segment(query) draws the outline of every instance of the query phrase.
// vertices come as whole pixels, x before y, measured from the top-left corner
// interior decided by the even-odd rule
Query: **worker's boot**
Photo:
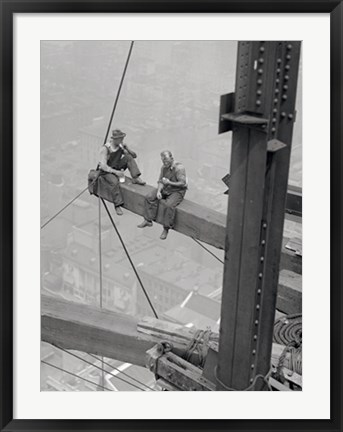
[[[167,238],[168,234],[168,229],[166,228],[164,228],[162,233],[160,237],[161,240],[165,240]]]
[[[140,178],[141,177],[137,177],[132,179],[132,183],[135,184],[142,185],[142,186],[146,184],[147,183]]]
[[[119,216],[123,215],[123,212],[120,206],[116,206],[115,209],[117,215]]]
[[[153,223],[152,222],[145,219],[144,219],[142,223],[137,226],[139,228],[152,227]]]

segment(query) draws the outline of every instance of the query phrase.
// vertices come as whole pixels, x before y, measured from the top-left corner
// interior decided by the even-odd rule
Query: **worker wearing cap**
[[[145,197],[144,216],[144,221],[137,227],[142,228],[152,226],[153,222],[156,218],[160,201],[163,201],[165,206],[163,217],[163,231],[160,237],[164,241],[167,237],[169,229],[173,227],[175,219],[175,210],[184,198],[187,188],[187,179],[185,169],[181,163],[175,162],[172,153],[168,150],[161,152],[162,165],[158,182],[158,187],[155,189]]]
[[[106,189],[110,192],[115,208],[117,214],[122,215],[123,213],[121,207],[124,203],[121,191],[119,185],[119,180],[124,178],[124,171],[128,168],[132,178],[132,183],[143,185],[147,184],[140,178],[141,174],[135,159],[138,155],[122,142],[126,134],[118,129],[113,130],[109,141],[103,145],[100,151],[100,155],[98,167],[101,172],[101,174],[98,179],[98,187],[100,191]]]

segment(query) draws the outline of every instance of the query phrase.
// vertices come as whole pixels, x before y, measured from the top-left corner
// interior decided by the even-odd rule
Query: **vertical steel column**
[[[221,116],[227,121],[231,122],[233,130],[231,161],[231,178],[228,209],[221,319],[218,360],[216,375],[218,380],[217,390],[259,390],[264,388],[264,380],[255,378],[260,375],[264,376],[269,372],[279,268],[291,146],[300,49],[300,42],[239,42],[236,78],[236,90],[234,100],[234,112]]]

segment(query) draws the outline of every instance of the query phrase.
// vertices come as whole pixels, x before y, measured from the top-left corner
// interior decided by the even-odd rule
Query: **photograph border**
[[[341,151],[342,135],[342,26],[343,10],[342,1],[309,1],[303,0],[292,2],[274,0],[254,1],[182,1],[106,1],[101,2],[89,1],[76,2],[44,0],[45,2],[0,0],[1,22],[1,138],[0,227],[1,256],[0,273],[1,277],[0,296],[1,311],[0,316],[0,431],[76,430],[91,431],[110,430],[150,430],[187,431],[214,430],[258,430],[289,431],[300,430],[341,431],[342,379],[341,375],[342,325],[341,313],[342,307],[341,290],[341,253],[342,235],[341,231],[342,159]],[[330,13],[330,61],[331,97],[330,144],[331,181],[330,198],[331,244],[330,249],[331,257],[330,340],[331,344],[330,357],[331,367],[330,382],[331,420],[143,420],[36,420],[13,419],[13,280],[13,173],[14,169],[13,124],[13,22],[16,13],[227,13]],[[316,122],[320,119],[320,107],[318,107],[318,118]]]

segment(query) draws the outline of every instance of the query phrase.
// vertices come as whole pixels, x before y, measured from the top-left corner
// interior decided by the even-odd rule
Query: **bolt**
[[[262,279],[263,275],[262,273],[259,273],[259,279]]]
[[[279,57],[277,60],[277,64],[280,64],[282,61]]]
[[[261,101],[259,100],[257,100],[256,103],[257,106],[260,106],[261,105]]]
[[[262,82],[264,82],[260,79],[258,79],[257,82],[258,85],[262,85]]]
[[[285,70],[289,71],[290,69],[290,65],[286,65],[285,68]]]
[[[273,111],[274,115],[275,114],[278,112],[277,108],[274,108]]]
[[[282,97],[283,100],[287,100],[287,96],[285,93]]]
[[[252,352],[253,356],[254,355],[256,354],[256,350],[254,349]]]
[[[253,383],[253,379],[251,377],[250,382],[251,385]]]
[[[288,44],[287,47],[288,50],[291,50],[292,49],[292,45],[290,44]]]
[[[258,289],[257,292],[258,295],[262,294],[261,293],[261,289]]]
[[[251,366],[251,369],[255,369],[253,368],[255,367],[253,363]]]
[[[293,115],[291,114],[289,114],[288,117],[291,121],[293,119]]]
[[[277,121],[276,117],[275,119],[274,117],[272,120],[272,123],[276,123]]]
[[[274,126],[271,130],[272,133],[275,133],[276,132],[276,128]]]
[[[262,92],[261,90],[257,90],[256,94],[257,92],[257,96],[258,94],[259,96],[263,93]]]
[[[261,244],[264,245],[266,244],[266,241],[264,240],[262,240]]]
[[[255,325],[257,326],[259,322],[257,321],[259,320],[255,320]]]
[[[281,70],[280,68],[277,68],[276,73],[279,74],[280,74]]]
[[[260,258],[261,263],[262,262],[264,261],[264,257],[262,255]]]
[[[257,339],[257,335],[254,335],[253,339],[256,341]]]
[[[274,100],[274,104],[277,104],[278,102],[278,98],[275,98]]]
[[[260,48],[260,52],[264,52],[265,50],[265,49],[262,45]]]
[[[278,94],[279,93],[279,89],[277,87],[275,90],[275,94]]]
[[[260,305],[256,305],[256,310],[259,310],[260,309]]]
[[[286,57],[287,60],[290,60],[291,59],[291,55],[289,53]]]
[[[261,69],[258,69],[258,74],[262,75],[263,73],[263,69],[259,68]]]
[[[287,75],[285,75],[284,78],[285,81],[288,81],[289,80],[289,76]]]
[[[277,83],[275,84],[279,84],[280,80],[278,77],[275,82]]]
[[[267,223],[263,223],[263,228],[266,229],[267,227]]]
[[[286,117],[286,113],[284,112],[282,112],[281,115],[281,117]]]
[[[264,59],[263,58],[259,58],[259,63],[262,64],[264,63]]]
[[[284,85],[283,88],[286,92],[288,89],[288,85]]]

